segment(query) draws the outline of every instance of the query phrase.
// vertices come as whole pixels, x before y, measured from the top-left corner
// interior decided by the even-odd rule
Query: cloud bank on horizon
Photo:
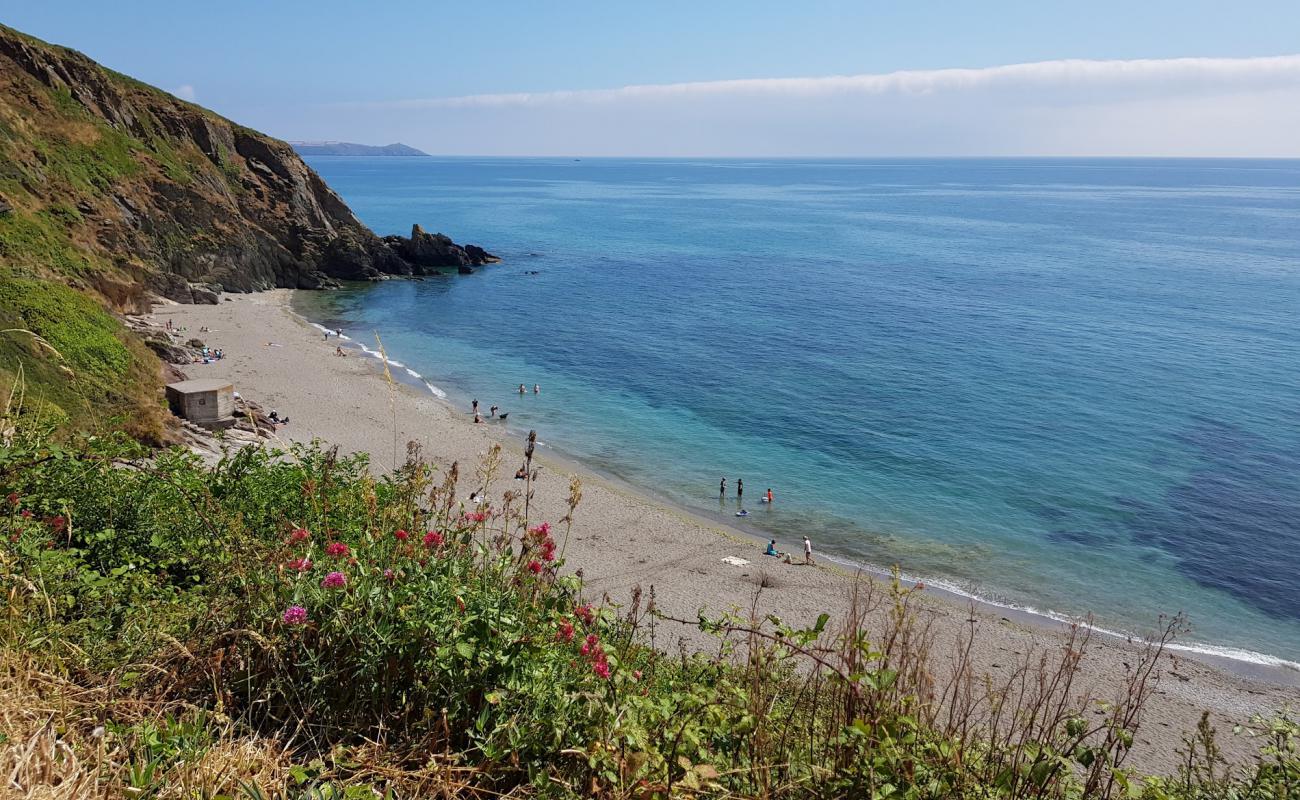
[[[355,104],[320,111],[337,119],[340,109],[373,130],[377,126],[431,152],[453,154],[789,156],[1057,155],[1300,156],[1300,58],[1299,54],[1270,57],[1118,60],[1060,60],[970,69],[944,69],[844,76],[710,81],[585,90],[492,94]]]

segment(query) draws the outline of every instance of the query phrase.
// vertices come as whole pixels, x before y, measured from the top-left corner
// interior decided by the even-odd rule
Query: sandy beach
[[[502,467],[488,500],[517,485],[510,478],[522,460],[522,438],[499,423],[473,424],[469,409],[455,409],[424,390],[403,384],[392,392],[378,361],[352,348],[345,359],[334,356],[339,340],[329,338],[289,311],[291,291],[281,290],[250,295],[234,295],[219,304],[158,306],[151,320],[160,325],[168,320],[226,354],[222,361],[184,368],[190,378],[228,378],[243,396],[292,418],[278,436],[291,441],[325,440],[347,451],[369,451],[375,470],[386,471],[405,457],[406,443],[414,439],[439,466],[460,462],[462,492],[469,494],[478,462],[495,442],[504,445]],[[855,576],[832,566],[802,566],[798,541],[780,542],[783,549],[796,551],[794,565],[763,557],[761,542],[642,495],[633,488],[592,473],[539,449],[540,478],[536,488],[536,518],[556,521],[562,516],[572,474],[580,476],[583,494],[566,554],[566,570],[582,570],[588,595],[625,603],[635,586],[654,591],[661,611],[691,620],[701,608],[715,613],[752,607],[796,625],[810,624],[824,611],[836,618],[847,608]],[[1167,771],[1173,766],[1183,733],[1193,730],[1203,710],[1209,711],[1226,753],[1237,758],[1251,751],[1251,741],[1231,733],[1233,726],[1300,705],[1299,675],[1248,673],[1169,653],[1162,658],[1160,683],[1142,721],[1130,764],[1148,771]],[[1067,635],[1063,625],[1033,620],[992,607],[980,606],[973,612],[977,633],[971,653],[978,669],[997,676],[1031,652],[1059,653]],[[1095,635],[1082,664],[1082,687],[1101,699],[1111,699],[1138,654],[1137,644]],[[936,662],[944,662],[956,638],[970,627],[971,609],[964,601],[925,590],[921,610],[935,632]],[[699,643],[684,626],[678,630],[660,629],[658,644],[672,651],[680,636]]]

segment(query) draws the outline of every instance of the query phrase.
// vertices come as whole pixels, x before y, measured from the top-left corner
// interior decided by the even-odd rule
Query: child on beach
[[[767,556],[778,557],[781,555],[776,546],[776,539],[771,539],[764,553]]]

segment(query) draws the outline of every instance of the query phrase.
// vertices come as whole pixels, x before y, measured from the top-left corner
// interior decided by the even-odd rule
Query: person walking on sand
[[[743,495],[743,479],[737,479],[737,497],[738,501],[742,499]]]
[[[725,495],[727,482],[724,476],[720,481],[719,490],[719,494],[721,500]]]
[[[813,558],[813,552],[811,543],[808,537],[804,535],[803,540],[805,563],[810,565],[814,563]]]

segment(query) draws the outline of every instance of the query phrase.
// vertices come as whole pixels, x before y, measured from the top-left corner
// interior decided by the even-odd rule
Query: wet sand
[[[474,424],[469,409],[454,409],[422,388],[384,381],[381,363],[352,348],[344,359],[333,355],[339,340],[330,338],[289,311],[290,290],[235,296],[214,306],[159,306],[151,319],[159,325],[169,320],[227,355],[221,362],[184,368],[190,378],[228,378],[242,395],[292,419],[278,434],[287,441],[325,440],[348,452],[369,452],[374,469],[384,472],[404,460],[406,441],[420,441],[426,456],[442,466],[460,462],[462,494],[470,494],[478,463],[495,442],[504,446],[501,470],[489,493],[490,500],[519,485],[510,478],[522,462],[523,438],[498,422]],[[588,595],[625,603],[635,586],[654,591],[659,609],[672,616],[693,620],[702,608],[714,614],[736,609],[776,615],[789,624],[810,626],[823,611],[836,620],[846,612],[855,580],[874,580],[822,561],[818,566],[788,565],[762,555],[763,544],[742,532],[693,515],[539,448],[533,465],[540,466],[534,518],[554,522],[562,516],[572,474],[582,479],[582,495],[565,556],[565,570],[582,570]],[[1169,652],[1160,661],[1160,682],[1141,722],[1129,764],[1148,771],[1171,771],[1184,733],[1193,730],[1203,709],[1210,712],[1227,756],[1239,759],[1252,753],[1253,742],[1231,733],[1233,726],[1289,708],[1300,709],[1300,675],[1261,669],[1229,668]],[[1032,652],[1060,653],[1067,635],[1064,625],[986,605],[972,608],[964,599],[928,589],[921,593],[920,612],[935,634],[936,671],[942,671],[959,636],[976,624],[972,656],[977,669],[997,677]],[[1093,696],[1110,700],[1139,655],[1139,645],[1095,634],[1081,666],[1080,685]],[[683,636],[688,647],[702,645],[702,635],[684,626],[675,631],[661,625],[656,644],[671,651]],[[801,562],[798,541],[782,543]],[[732,565],[723,558],[743,559],[748,564]]]

